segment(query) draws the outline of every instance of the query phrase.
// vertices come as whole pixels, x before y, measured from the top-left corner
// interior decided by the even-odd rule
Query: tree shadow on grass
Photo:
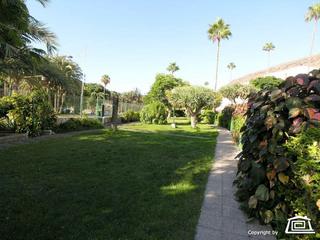
[[[3,239],[12,239],[12,233],[15,239],[151,239],[193,239],[194,232],[202,202],[206,182],[211,165],[215,142],[214,138],[202,139],[189,138],[181,136],[171,136],[158,133],[153,134],[125,131],[112,132],[107,130],[92,134],[84,134],[62,139],[47,140],[37,143],[14,147],[1,152],[0,180],[2,184],[1,190],[0,209],[4,217],[0,222],[0,233]]]

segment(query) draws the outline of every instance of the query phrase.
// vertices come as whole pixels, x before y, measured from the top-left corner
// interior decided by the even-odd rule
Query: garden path
[[[215,161],[209,176],[206,188],[205,195],[197,228],[195,240],[236,240],[260,239],[269,240],[276,238],[265,231],[272,231],[271,226],[263,226],[255,222],[247,223],[247,216],[239,208],[239,204],[234,198],[235,187],[233,186],[233,182],[237,169],[237,161],[234,157],[238,154],[239,150],[232,140],[232,136],[228,130],[222,128],[218,128],[219,133],[215,153]],[[267,235],[255,235],[249,234],[257,231],[261,233],[267,233]]]

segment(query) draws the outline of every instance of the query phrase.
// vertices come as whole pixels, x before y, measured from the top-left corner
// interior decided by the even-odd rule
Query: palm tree
[[[232,79],[232,72],[234,68],[235,70],[236,66],[233,62],[232,62],[228,64],[227,67],[230,71],[230,82]]]
[[[318,23],[318,22],[320,18],[320,3],[316,3],[308,8],[308,11],[305,17],[305,19],[307,22],[311,22],[313,19],[315,23],[313,34],[311,43],[310,56],[312,56],[314,46],[315,36],[317,31]]]
[[[216,77],[214,87],[215,91],[217,89],[218,75],[219,60],[220,50],[220,44],[221,40],[225,39],[229,39],[229,38],[232,34],[230,30],[230,25],[225,23],[223,19],[219,18],[218,19],[214,24],[210,25],[210,27],[208,31],[208,38],[214,42],[212,43],[217,42],[217,48],[216,67]]]
[[[268,54],[268,66],[270,69],[270,58],[271,50],[272,52],[275,48],[274,44],[271,42],[267,42],[269,43],[265,43],[265,44],[262,49],[262,50],[267,52]]]
[[[101,81],[104,86],[104,96],[106,92],[106,86],[110,83],[110,79],[109,75],[105,75],[107,74],[103,75],[101,78]]]
[[[30,15],[25,0],[21,1],[0,1],[0,30],[1,34],[0,45],[0,60],[2,60],[9,56],[17,56],[17,51],[27,47],[30,48],[30,44],[33,42],[41,42],[46,44],[49,53],[52,53],[56,48],[56,36],[51,32],[40,22]],[[44,7],[49,0],[37,0],[39,1]]]
[[[167,71],[169,71],[173,76],[174,74],[174,73],[180,69],[178,65],[176,65],[175,61],[174,63],[170,63],[168,67],[167,66]]]

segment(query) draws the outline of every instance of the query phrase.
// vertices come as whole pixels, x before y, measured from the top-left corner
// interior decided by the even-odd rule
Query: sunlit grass
[[[105,130],[95,133],[89,133],[67,138],[49,140],[27,145],[23,145],[0,151],[0,209],[1,213],[0,224],[0,239],[44,239],[48,240],[59,239],[173,239],[193,239],[201,207],[206,182],[212,161],[216,136],[216,130],[202,124],[197,131],[186,125],[173,129],[168,125],[162,126],[137,124],[128,126],[124,129],[117,132]],[[198,136],[204,139],[194,138],[188,136]]]

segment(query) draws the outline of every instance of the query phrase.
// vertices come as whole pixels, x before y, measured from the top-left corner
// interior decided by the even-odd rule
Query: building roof
[[[266,69],[249,74],[234,80],[230,82],[230,84],[239,83],[244,84],[248,84],[250,81],[259,77],[269,76],[273,76],[277,77],[284,78],[301,73],[306,73],[316,68],[320,68],[320,54],[318,54],[310,57],[308,57],[288,62],[271,67]]]

